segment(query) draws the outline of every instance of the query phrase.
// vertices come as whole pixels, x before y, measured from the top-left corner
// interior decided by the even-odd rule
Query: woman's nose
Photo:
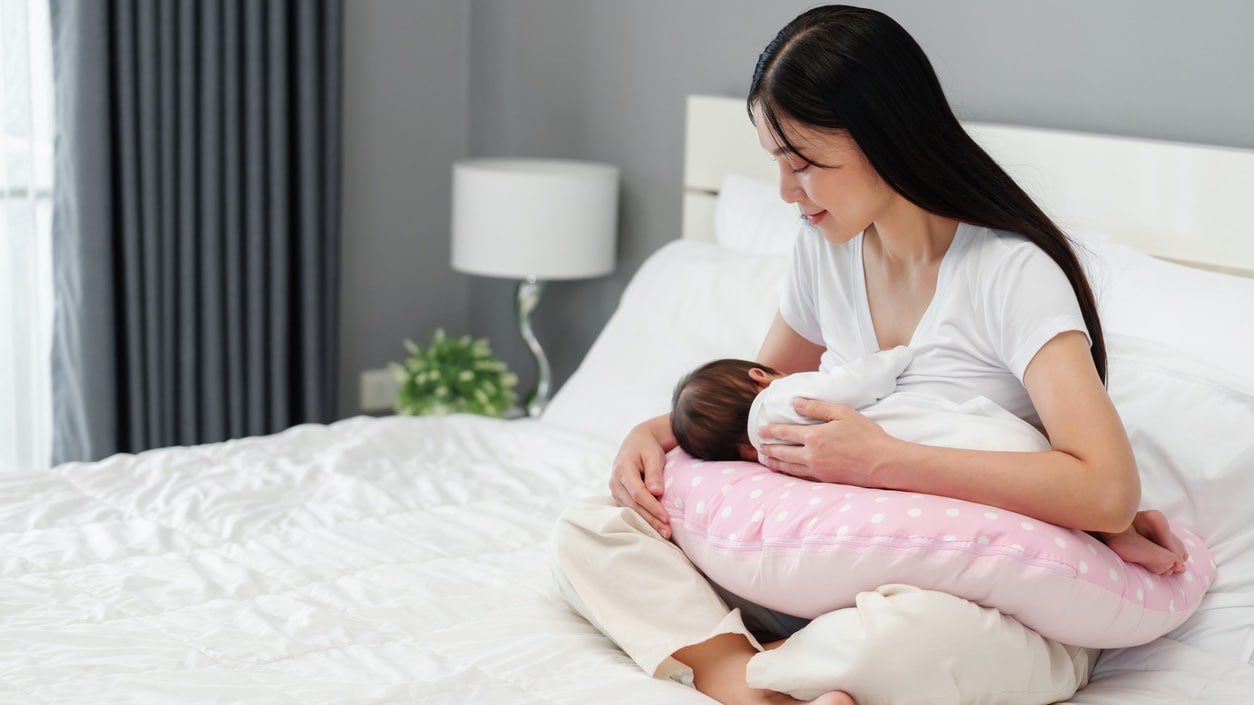
[[[798,203],[802,200],[803,192],[796,175],[790,167],[782,166],[780,170],[779,187],[780,198],[787,203]]]

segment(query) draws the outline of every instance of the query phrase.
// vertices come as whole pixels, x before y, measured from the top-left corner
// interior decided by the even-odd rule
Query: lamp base
[[[524,407],[528,416],[537,417],[541,415],[549,400],[551,381],[551,372],[548,360],[531,327],[530,316],[538,304],[544,288],[544,282],[529,276],[518,284],[516,299],[516,311],[521,335],[533,355],[536,369],[535,381],[524,401]]]

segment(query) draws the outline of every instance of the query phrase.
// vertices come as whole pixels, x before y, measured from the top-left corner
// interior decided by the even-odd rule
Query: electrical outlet
[[[383,368],[363,371],[360,377],[360,407],[363,412],[370,412],[389,411],[393,409],[395,398],[399,388],[399,383],[390,369]]]

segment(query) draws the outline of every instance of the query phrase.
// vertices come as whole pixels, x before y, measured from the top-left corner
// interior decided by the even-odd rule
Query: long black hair
[[[929,212],[975,225],[1013,232],[1025,236],[1059,265],[1074,289],[1092,342],[1091,354],[1103,383],[1107,375],[1106,351],[1094,295],[1068,238],[1016,183],[963,129],[948,103],[934,69],[918,43],[893,19],[876,10],[837,5],[814,8],[799,16],[782,29],[759,56],[747,101],[752,120],[755,106],[782,147],[808,162],[822,168],[789,140],[782,124],[785,120],[820,130],[846,130],[884,181],[907,200]]]

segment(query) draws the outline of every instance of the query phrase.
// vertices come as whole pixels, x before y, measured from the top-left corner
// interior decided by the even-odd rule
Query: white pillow
[[[1109,334],[1121,334],[1159,343],[1205,361],[1232,375],[1248,379],[1254,378],[1249,366],[1254,359],[1254,279],[1201,270],[1158,259],[1125,246],[1104,240],[1100,235],[1077,235],[1078,254],[1088,273],[1096,296],[1104,330]]]
[[[544,413],[543,420],[618,443],[635,424],[670,410],[672,389],[682,376],[700,364],[719,357],[755,358],[778,306],[778,283],[786,268],[786,256],[753,255],[732,251],[709,242],[678,240],[665,245],[645,261],[626,288],[616,310],[576,371],[555,395]]]
[[[718,244],[735,251],[755,254],[786,255],[790,253],[796,236],[803,226],[798,209],[782,200],[777,186],[751,177],[727,175],[721,185],[715,208],[715,239]]]

